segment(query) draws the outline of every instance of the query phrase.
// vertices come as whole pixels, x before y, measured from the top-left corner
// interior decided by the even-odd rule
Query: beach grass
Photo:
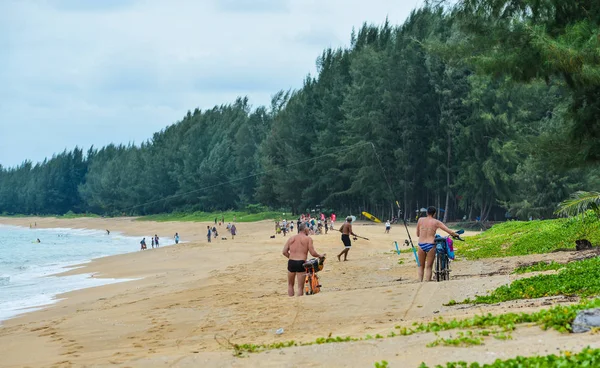
[[[176,221],[203,222],[214,222],[215,218],[219,221],[224,217],[226,223],[234,221],[234,216],[236,222],[253,222],[267,220],[273,220],[283,218],[292,218],[292,214],[288,213],[269,211],[255,213],[251,213],[244,211],[203,212],[199,211],[200,212],[186,213],[178,213],[160,214],[143,216],[138,218],[137,221],[155,221],[159,222]]]
[[[595,216],[586,216],[560,219],[527,221],[511,221],[495,225],[490,229],[476,236],[466,238],[465,243],[455,242],[455,246],[463,257],[470,260],[485,258],[549,253],[561,249],[575,249],[575,240],[582,239],[587,239],[594,245],[600,244],[600,220]]]

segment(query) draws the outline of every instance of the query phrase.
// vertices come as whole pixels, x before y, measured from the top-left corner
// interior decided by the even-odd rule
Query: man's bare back
[[[301,260],[306,261],[309,251],[312,256],[317,257],[321,257],[314,249],[313,244],[313,240],[303,231],[298,234],[291,237],[286,243],[283,250],[283,254],[291,260]]]

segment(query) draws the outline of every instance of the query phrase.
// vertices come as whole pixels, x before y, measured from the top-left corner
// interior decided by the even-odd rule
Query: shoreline
[[[43,274],[19,273],[15,274],[7,273],[8,281],[16,277],[25,285],[15,286],[17,288],[25,286],[30,282],[38,280],[58,279],[59,290],[48,289],[49,284],[43,280],[39,290],[41,294],[32,299],[33,295],[27,297],[25,293],[18,299],[10,299],[6,300],[5,308],[0,316],[0,327],[4,327],[6,321],[47,308],[50,308],[64,299],[64,295],[73,292],[90,288],[131,281],[135,278],[118,278],[107,276],[102,277],[91,271],[85,270],[87,266],[97,259],[121,255],[136,252],[132,251],[112,253],[107,250],[107,254],[99,256],[82,254],[80,259],[59,261],[55,263],[47,264],[26,266],[26,269],[37,270],[44,269]],[[11,222],[7,223],[0,220],[0,228],[13,229],[22,231],[33,230],[50,230],[45,235],[56,235],[53,231],[64,236],[102,236],[103,230],[99,229],[85,228],[40,226],[32,228]],[[137,238],[116,231],[112,236],[133,240]],[[39,238],[46,239],[38,233]]]

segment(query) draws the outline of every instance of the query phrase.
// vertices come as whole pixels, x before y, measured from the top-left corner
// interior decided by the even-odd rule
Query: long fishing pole
[[[366,240],[371,240],[368,238],[364,237],[354,234],[353,236],[356,238],[360,238]],[[330,229],[335,231],[342,232],[339,229]]]
[[[387,184],[391,194],[395,198],[397,198],[389,180],[386,174],[385,169],[377,152],[373,143],[371,141],[371,146],[376,157],[383,174],[385,180]],[[407,224],[405,217],[403,220],[406,229],[410,244],[412,248],[415,259],[418,267],[420,265],[416,249],[414,246]],[[398,200],[395,200],[396,205],[397,205],[399,210],[401,210]]]

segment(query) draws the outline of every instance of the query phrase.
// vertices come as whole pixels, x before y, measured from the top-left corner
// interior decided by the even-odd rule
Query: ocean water
[[[141,237],[131,237],[112,232],[108,235],[103,231],[95,230],[58,228],[50,229],[28,228],[0,225],[0,321],[34,310],[57,301],[56,295],[66,292],[84,288],[125,281],[121,279],[102,279],[92,278],[90,274],[57,277],[52,275],[66,271],[64,267],[89,262],[92,258],[138,251]],[[173,239],[160,238],[161,246],[173,244]],[[150,237],[146,235],[147,245],[151,250]],[[41,243],[35,242],[39,238]]]

